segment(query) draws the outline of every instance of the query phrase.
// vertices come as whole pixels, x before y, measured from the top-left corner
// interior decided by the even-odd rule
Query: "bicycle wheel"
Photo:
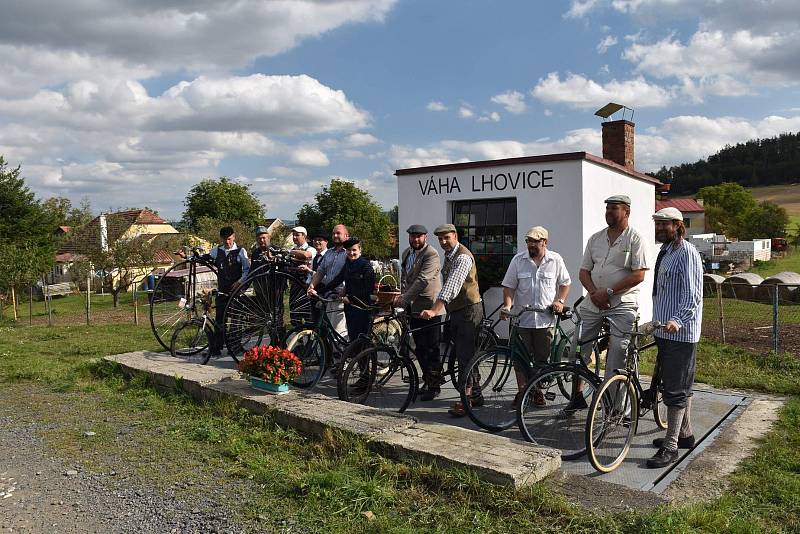
[[[418,385],[418,377],[416,368],[410,359],[400,356],[392,347],[380,346],[366,349],[349,361],[339,381],[339,399],[384,410],[404,412],[415,398]]]
[[[667,429],[667,408],[663,401],[663,386],[659,385],[655,391],[655,398],[652,402],[652,409],[655,422],[660,429]]]
[[[286,348],[297,356],[302,361],[302,368],[301,375],[296,379],[290,383],[299,388],[311,388],[317,384],[323,375],[327,365],[327,354],[326,346],[323,339],[315,331],[308,329],[302,329],[294,332],[287,337]]]
[[[575,459],[585,454],[585,420],[588,404],[599,386],[599,379],[580,365],[570,363],[545,367],[533,376],[527,385],[519,401],[516,413],[517,424],[524,438],[528,441],[536,444],[561,450],[563,460]],[[563,393],[564,384],[569,384],[570,390],[568,396]],[[572,401],[573,397],[580,400]]]
[[[498,335],[488,326],[481,326],[476,341],[476,354],[501,345]],[[458,391],[460,379],[458,359],[454,349],[454,345],[451,340],[446,350],[448,355],[447,362],[447,369],[446,373],[449,377],[454,388]],[[487,378],[492,375],[487,375],[486,380]],[[481,387],[485,386],[484,382]]]
[[[639,402],[633,382],[626,374],[616,374],[603,384],[593,399],[589,409],[589,414],[586,421],[585,442],[590,462],[598,472],[607,473],[617,468],[627,455],[638,425]]]
[[[470,362],[459,389],[462,402],[469,417],[477,426],[492,432],[502,431],[512,426],[516,419],[516,411],[515,400],[520,389],[530,377],[531,372],[528,363],[521,360],[507,347],[496,347],[477,354]],[[476,373],[481,387],[480,391],[483,401],[478,405],[473,405],[464,392],[465,380]],[[477,392],[473,390],[471,395],[475,397]]]
[[[170,351],[173,357],[180,357],[192,363],[206,364],[211,356],[209,351],[202,352],[208,347],[209,339],[209,328],[204,319],[194,318],[190,320],[182,322],[175,330],[172,336],[170,346]]]
[[[255,275],[247,278],[229,297],[224,314],[224,340],[229,353],[236,361],[246,351],[255,346],[262,345],[281,345],[283,326],[284,293],[290,286],[283,273],[261,267]],[[292,283],[297,284],[298,282],[292,278]]]
[[[599,376],[599,363],[601,356],[599,341],[593,341],[591,356],[591,360],[587,364],[588,368],[595,376]],[[572,385],[573,376],[569,374],[563,376],[558,382],[561,393],[568,401],[571,397],[571,393],[575,386]],[[571,352],[568,354],[563,354],[561,361],[567,363],[567,362],[571,363],[572,353],[571,343],[565,348]],[[595,367],[593,370],[591,366]]]
[[[209,291],[217,287],[216,271],[212,265],[193,260],[185,260],[176,264],[165,272],[159,279],[149,299],[149,315],[151,328],[157,340],[165,350],[170,350],[171,339],[175,329],[183,322],[202,315],[202,304],[198,302],[203,291]]]

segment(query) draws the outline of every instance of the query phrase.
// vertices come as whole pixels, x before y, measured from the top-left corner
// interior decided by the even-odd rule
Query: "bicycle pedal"
[[[548,392],[544,394],[544,398],[548,401],[554,401],[556,398],[556,394],[553,392]]]

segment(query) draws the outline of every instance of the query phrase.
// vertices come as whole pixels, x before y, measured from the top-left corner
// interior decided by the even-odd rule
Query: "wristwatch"
[[[560,303],[563,304],[565,303],[565,300],[561,298],[560,298],[556,300]]]
[[[613,295],[614,295],[614,290],[610,287],[608,288],[606,288],[606,292],[609,297]]]

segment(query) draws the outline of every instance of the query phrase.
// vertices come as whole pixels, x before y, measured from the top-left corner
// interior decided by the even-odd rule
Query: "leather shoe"
[[[679,449],[690,449],[694,447],[695,443],[695,437],[693,435],[683,438],[678,437],[677,445]],[[665,438],[655,438],[652,443],[654,447],[658,448],[662,448],[664,444]]]
[[[588,408],[586,401],[582,394],[578,394],[569,401],[568,405],[562,410],[567,413],[571,413]]]
[[[431,401],[435,398],[440,394],[440,389],[437,385],[436,387],[427,387],[423,389],[421,393],[421,401]]]
[[[678,457],[678,449],[672,451],[662,447],[658,451],[654,456],[647,460],[646,464],[647,468],[663,468],[677,461]]]

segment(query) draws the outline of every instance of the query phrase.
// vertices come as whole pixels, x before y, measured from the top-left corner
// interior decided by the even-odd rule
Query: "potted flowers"
[[[302,363],[298,357],[290,351],[272,346],[256,346],[245,352],[243,360],[239,363],[239,371],[249,377],[252,386],[257,389],[274,393],[288,392],[288,382],[299,377],[302,371]]]

